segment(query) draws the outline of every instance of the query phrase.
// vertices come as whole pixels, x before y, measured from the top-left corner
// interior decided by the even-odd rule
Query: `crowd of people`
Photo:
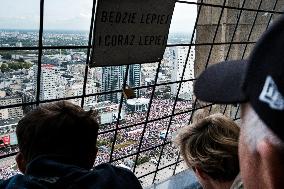
[[[14,159],[13,159],[9,161],[7,161],[6,160],[5,165],[0,167],[0,179],[7,179],[12,176],[20,173],[17,168],[17,167],[16,163]]]
[[[153,99],[148,121],[151,121],[146,124],[142,124],[138,126],[122,129],[127,126],[145,122],[147,112],[140,112],[130,113],[125,116],[124,122],[119,125],[120,130],[117,133],[115,146],[119,146],[131,141],[133,142],[121,148],[115,148],[113,154],[113,159],[120,159],[131,154],[136,153],[140,146],[140,150],[143,151],[154,147],[163,144],[166,131],[168,130],[168,133],[166,141],[168,141],[175,132],[181,127],[187,124],[190,118],[190,114],[182,114],[174,116],[170,124],[170,118],[167,118],[152,122],[151,120],[155,120],[166,116],[171,115],[171,106],[172,108],[175,100],[163,99]],[[110,156],[110,148],[109,151],[105,150],[100,151],[99,159],[96,163],[100,164],[100,163],[109,161]],[[175,110],[180,111],[185,111],[185,107],[191,107],[191,101],[183,101],[176,104]],[[153,158],[158,158],[160,148],[156,148],[145,152],[143,155]],[[100,139],[113,142],[115,132],[109,132],[99,136],[99,140]],[[115,127],[115,123],[109,126],[100,131],[108,130]],[[141,136],[142,138],[142,142],[140,145]],[[178,150],[175,150],[176,155]],[[169,151],[170,154],[174,151]],[[162,131],[164,135],[161,134]]]
[[[187,124],[187,123],[190,118],[190,114],[182,114],[174,116],[170,125],[169,124],[170,118],[167,118],[152,122],[150,121],[170,115],[174,104],[174,99],[153,99],[148,120],[151,122],[133,127],[123,128],[128,126],[145,122],[146,118],[147,112],[127,112],[124,120],[119,125],[119,129],[117,133],[115,145],[112,157],[113,160],[122,159],[121,161],[115,161],[114,164],[119,165],[123,164],[132,168],[135,162],[136,156],[133,156],[124,160],[123,157],[128,156],[137,152],[144,129],[144,133],[140,149],[140,151],[150,149],[142,154],[141,157],[146,156],[150,159],[154,159],[158,161],[159,154],[161,148],[157,148],[151,149],[154,147],[163,144],[165,135],[161,136],[161,131],[164,134],[169,127],[168,135],[166,141],[168,141],[177,130]],[[98,155],[95,164],[98,165],[105,162],[109,162],[110,158],[111,149],[114,138],[115,132],[107,132],[98,136],[99,140],[106,141],[106,144],[99,148]],[[178,150],[170,145],[166,145],[164,149],[162,159],[166,160],[178,154]],[[191,101],[178,101],[176,105],[175,110],[179,112],[188,110],[191,106]],[[17,173],[8,167],[12,165],[8,164],[4,168],[0,169],[0,175],[3,175],[3,178],[7,178]],[[18,147],[11,147],[3,148],[0,152],[0,156],[6,155],[18,151]],[[114,121],[114,123],[101,127],[99,132],[104,132],[115,128],[116,124]],[[9,132],[15,132],[15,127],[9,129]],[[162,165],[168,161],[161,161]],[[8,131],[6,127],[4,131]],[[143,164],[138,166],[143,167]]]

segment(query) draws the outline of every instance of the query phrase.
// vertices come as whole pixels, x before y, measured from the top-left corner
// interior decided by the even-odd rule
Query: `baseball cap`
[[[265,124],[277,135],[284,141],[284,127],[282,126],[284,122],[284,16],[281,16],[278,20],[274,21],[267,31],[263,34],[256,44],[252,52],[247,60],[225,61],[208,67],[197,79],[194,86],[194,92],[197,98],[203,101],[221,104],[229,104],[249,102],[255,111]]]

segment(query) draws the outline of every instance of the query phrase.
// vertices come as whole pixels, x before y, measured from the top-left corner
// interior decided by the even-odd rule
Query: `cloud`
[[[38,29],[39,27],[39,22],[36,21],[40,19],[21,17],[5,17],[7,18],[0,17],[0,28],[3,29]]]

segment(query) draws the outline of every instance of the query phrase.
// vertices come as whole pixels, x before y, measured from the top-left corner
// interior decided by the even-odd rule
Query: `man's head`
[[[195,95],[202,101],[225,104],[238,103],[242,103],[241,112],[242,123],[241,128],[239,151],[241,174],[244,180],[245,188],[280,188],[284,183],[284,126],[283,128],[284,119],[284,55],[283,51],[284,47],[284,16],[277,20],[261,38],[256,45],[248,60],[222,62],[222,63],[211,66],[200,75],[196,82],[194,87]]]
[[[239,128],[234,121],[231,120],[221,114],[215,114],[199,120],[189,126],[182,129],[177,136],[175,141],[180,147],[181,153],[187,165],[193,169],[197,175],[201,184],[202,184],[204,188],[213,188],[208,185],[212,182],[218,183],[233,182],[239,172],[238,149]]]
[[[91,168],[94,162],[97,151],[96,143],[99,125],[96,120],[95,113],[92,111],[85,111],[80,107],[66,101],[58,101],[60,102],[42,105],[30,112],[23,118],[19,122],[16,129],[16,132],[18,140],[20,153],[18,154],[17,161],[22,172],[25,172],[25,165],[35,158],[40,155],[55,155],[64,156],[71,159],[71,161],[80,166],[86,168]]]

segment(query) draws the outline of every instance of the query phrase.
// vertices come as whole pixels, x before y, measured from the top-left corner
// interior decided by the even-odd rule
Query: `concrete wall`
[[[232,38],[234,42],[245,42],[249,41],[253,42],[258,40],[262,33],[266,30],[271,14],[267,13],[244,10],[242,12],[238,27],[234,36],[233,35],[240,11],[235,9],[229,9],[225,8],[222,14],[220,25],[218,27],[218,22],[221,14],[222,8],[218,7],[206,6],[198,6],[201,11],[199,16],[196,34],[196,43],[226,43],[231,42]],[[237,44],[233,45],[213,45],[213,49],[211,45],[200,46],[196,46],[196,56],[194,68],[196,78],[205,68],[207,63],[210,65],[225,60],[228,54],[228,59],[241,59],[244,55],[244,58],[248,57],[254,45],[252,44],[248,45],[242,44]],[[275,0],[263,0],[260,5],[261,0],[245,0],[244,7],[246,9],[258,9],[258,7],[263,10],[273,10]],[[244,0],[226,0],[226,6],[235,7],[242,7]],[[202,2],[217,5],[223,5],[224,0],[205,0]],[[284,10],[284,0],[279,0],[276,6],[276,11]],[[212,112],[223,112],[224,106],[214,106]],[[226,114],[232,116],[235,112],[234,108],[229,108]],[[252,28],[253,23],[256,16],[257,16],[254,27]],[[280,15],[276,14],[272,18],[274,19]],[[217,29],[217,34],[214,41],[214,36]],[[230,53],[227,52],[230,46]],[[252,29],[251,37],[249,34]],[[201,3],[201,0],[197,1]],[[198,103],[202,105],[204,103]]]

